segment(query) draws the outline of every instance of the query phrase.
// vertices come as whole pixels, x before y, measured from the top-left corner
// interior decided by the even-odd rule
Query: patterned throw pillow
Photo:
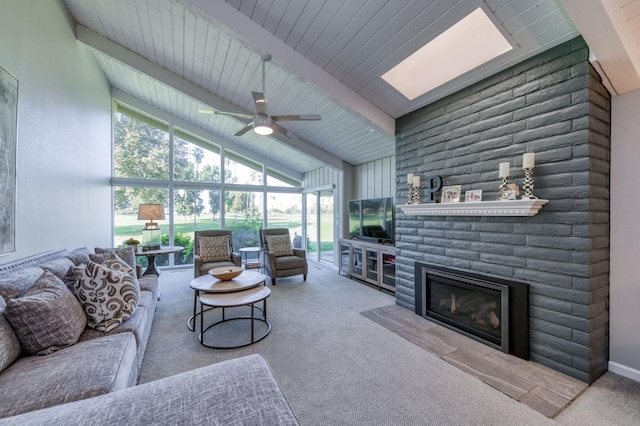
[[[265,238],[266,238],[269,250],[277,257],[284,256],[293,256],[294,254],[289,235],[266,235]]]
[[[21,344],[23,351],[29,354],[36,354],[44,355],[52,353],[59,349],[76,343],[85,328],[87,320],[84,312],[78,301],[61,280],[46,270],[39,279],[23,294],[19,298],[7,300],[4,314],[11,325]]]
[[[231,259],[229,234],[224,236],[206,237],[200,236],[199,238],[200,256],[203,263],[211,262],[230,261]]]
[[[107,332],[116,328],[130,317],[136,309],[140,292],[138,284],[129,273],[119,270],[111,269],[106,266],[90,261],[87,265],[81,277],[74,285],[74,291],[87,317],[87,326],[97,330]]]

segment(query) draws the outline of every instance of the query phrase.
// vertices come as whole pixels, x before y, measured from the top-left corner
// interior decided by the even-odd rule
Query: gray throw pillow
[[[75,344],[78,340],[86,325],[86,316],[78,301],[61,280],[46,270],[39,279],[26,291],[18,298],[7,300],[4,314],[11,325],[22,346],[23,351],[29,354],[37,354],[44,355],[52,353],[61,348]]]
[[[87,317],[87,326],[97,330],[107,332],[116,328],[130,317],[136,309],[140,293],[139,285],[130,274],[121,270],[116,270],[100,264],[90,261],[86,266],[81,277],[74,283],[74,291]]]
[[[119,258],[123,260],[135,271],[136,269],[136,263],[135,250],[133,246],[129,246],[122,248],[105,248],[95,247],[95,253],[97,254],[112,253],[116,254]],[[102,263],[101,261],[97,263]]]
[[[0,297],[0,372],[13,363],[20,355],[22,351],[21,345],[11,325],[3,314],[6,306],[4,299]]]

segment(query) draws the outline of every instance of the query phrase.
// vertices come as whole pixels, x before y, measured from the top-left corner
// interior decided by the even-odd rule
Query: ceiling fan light
[[[267,124],[260,124],[254,126],[254,130],[257,134],[265,136],[273,133],[273,130],[271,126]]]
[[[271,124],[271,120],[269,116],[259,114],[254,117],[254,130],[257,134],[262,135],[269,135],[273,133],[273,129]]]

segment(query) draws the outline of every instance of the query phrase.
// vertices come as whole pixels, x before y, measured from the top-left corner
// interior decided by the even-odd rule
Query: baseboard
[[[640,382],[640,371],[615,362],[609,361],[608,366],[609,371],[628,378],[638,382]]]

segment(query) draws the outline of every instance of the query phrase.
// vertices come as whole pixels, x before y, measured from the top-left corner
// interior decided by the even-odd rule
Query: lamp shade
[[[165,215],[164,206],[161,204],[140,204],[138,212],[138,220],[165,220]]]

